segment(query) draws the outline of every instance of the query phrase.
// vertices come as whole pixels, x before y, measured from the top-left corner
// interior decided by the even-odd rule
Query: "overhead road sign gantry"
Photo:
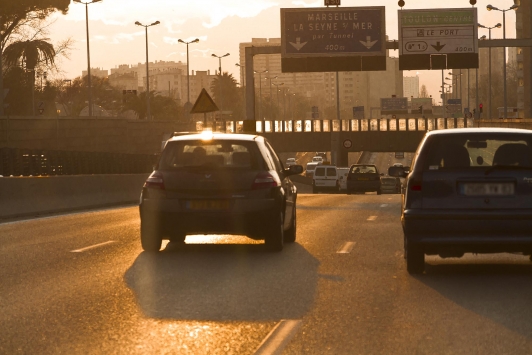
[[[374,7],[318,8],[287,8],[281,9],[281,54],[282,72],[323,72],[346,71],[365,71],[386,70],[385,6],[380,6]]]
[[[461,69],[479,68],[478,43],[477,8],[456,8],[454,9],[430,9],[398,10],[399,24],[399,70]]]
[[[390,98],[381,98],[381,114],[404,114],[408,113],[408,99],[405,97],[394,97]]]

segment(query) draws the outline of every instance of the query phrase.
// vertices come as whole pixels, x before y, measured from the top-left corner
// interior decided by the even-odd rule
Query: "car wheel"
[[[312,193],[314,194],[318,193],[318,188],[316,188],[313,184],[312,189]]]
[[[352,193],[352,191],[348,189],[346,191],[347,195],[351,195]]]
[[[377,191],[377,195],[381,195],[382,193],[380,189],[378,190]]]
[[[416,244],[412,243],[408,241],[408,237],[404,236],[405,252],[405,256],[408,274],[423,274],[425,267],[425,256],[422,247]]]
[[[294,204],[292,216],[292,220],[290,228],[286,231],[284,233],[284,242],[288,243],[292,243],[295,242],[296,238],[297,220],[296,205]]]
[[[140,233],[141,241],[141,245],[144,251],[149,252],[157,252],[160,250],[162,243],[162,236],[158,230],[156,225],[153,221],[149,222],[141,219],[141,229]]]
[[[284,228],[283,217],[282,213],[278,213],[280,214],[272,221],[271,227],[269,232],[266,236],[265,241],[266,248],[270,251],[278,252],[282,250],[284,246]]]

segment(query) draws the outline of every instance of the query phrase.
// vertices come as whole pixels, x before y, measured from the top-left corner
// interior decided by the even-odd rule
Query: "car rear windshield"
[[[375,166],[363,165],[357,165],[359,166],[354,166],[352,167],[350,172],[353,173],[377,173],[376,168]]]
[[[398,181],[394,178],[381,178],[381,182],[386,185],[395,185],[397,182]]]
[[[260,170],[264,165],[255,142],[222,140],[211,140],[209,141],[197,140],[191,141],[181,141],[169,142],[166,146],[162,154],[159,164],[159,169],[164,170],[173,170],[187,168],[197,168],[206,167]]]
[[[430,142],[427,142],[429,151],[424,166],[424,170],[429,170],[475,168],[481,168],[495,166],[509,166],[532,167],[532,135],[525,134],[475,133],[470,134],[462,134],[433,136]]]

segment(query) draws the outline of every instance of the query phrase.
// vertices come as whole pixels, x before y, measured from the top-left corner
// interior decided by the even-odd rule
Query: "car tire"
[[[265,242],[266,250],[274,252],[279,252],[283,250],[284,244],[284,229],[283,216],[280,212],[277,217],[272,221],[271,226],[267,235],[266,234]]]
[[[351,195],[352,193],[352,191],[348,189],[346,191],[347,195]]]
[[[146,221],[141,219],[141,226],[140,230],[141,244],[143,250],[147,252],[157,252],[160,250],[162,243],[162,237],[155,223],[151,221],[151,222]]]
[[[294,204],[292,216],[292,219],[290,227],[287,231],[284,232],[284,242],[287,243],[294,243],[296,239],[297,223],[297,218],[296,205]]]
[[[425,256],[422,247],[418,245],[408,241],[408,237],[405,236],[404,240],[405,246],[405,255],[407,270],[409,274],[423,274],[425,267]]]
[[[377,191],[377,195],[381,195],[382,193],[380,189],[378,190]]]
[[[312,193],[314,194],[318,193],[318,188],[316,188],[313,184],[312,189]]]

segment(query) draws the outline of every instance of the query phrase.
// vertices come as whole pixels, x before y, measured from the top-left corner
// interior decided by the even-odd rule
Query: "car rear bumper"
[[[347,189],[350,191],[368,192],[381,190],[380,189],[381,185],[378,181],[348,181],[347,184]]]
[[[175,199],[144,199],[140,206],[140,220],[149,219],[155,222],[163,236],[168,238],[177,233],[192,234],[239,234],[246,235],[254,239],[263,239],[256,233],[264,230],[268,230],[271,226],[271,222],[279,212],[278,204],[275,199],[231,200],[229,209],[223,210],[191,210],[186,208],[186,202]]]
[[[515,210],[497,211],[469,211],[419,210],[405,210],[402,216],[403,229],[410,242],[422,244],[431,252],[444,247],[458,249],[464,252],[515,252],[519,251],[532,252],[532,211]]]

